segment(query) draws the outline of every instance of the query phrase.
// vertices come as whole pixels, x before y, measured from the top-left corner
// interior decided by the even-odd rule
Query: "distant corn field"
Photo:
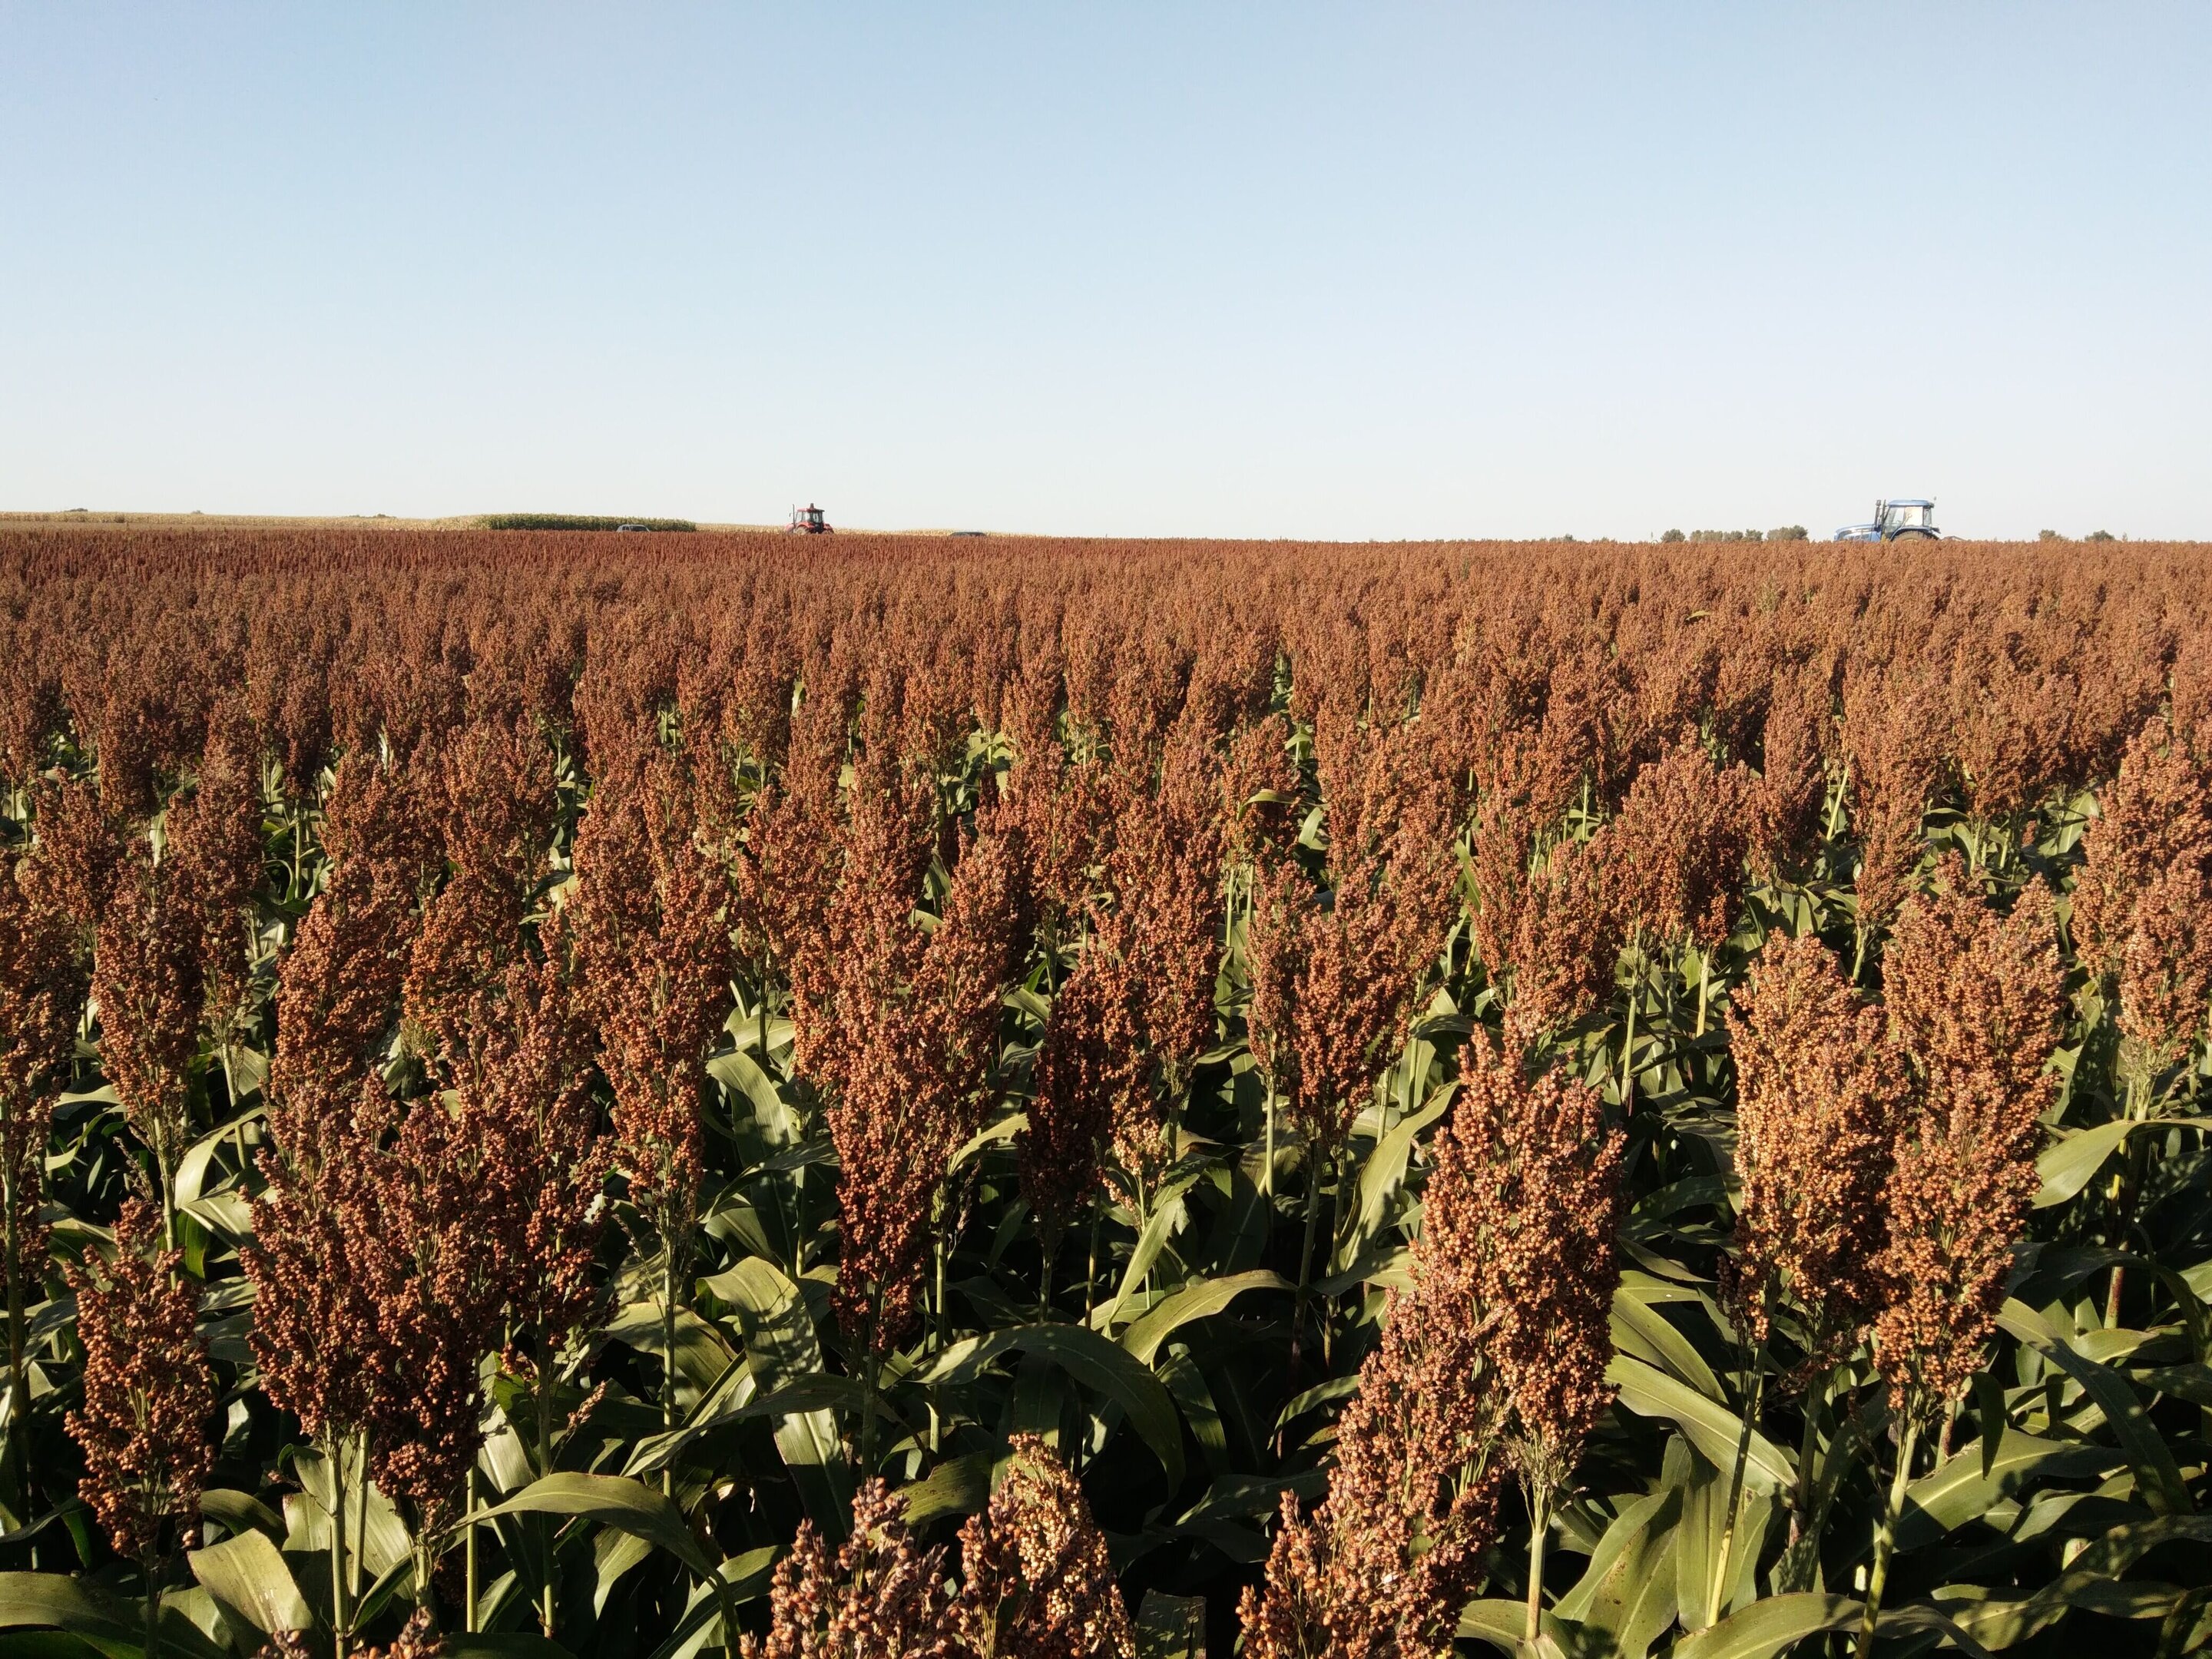
[[[2153,544],[1325,545],[33,525],[0,527],[0,1170],[9,1336],[0,1497],[0,1643],[15,1659],[413,1656],[1350,1656],[2188,1652],[2211,1638],[2212,1192],[2203,1152],[2212,956],[2212,593],[2203,549]]]

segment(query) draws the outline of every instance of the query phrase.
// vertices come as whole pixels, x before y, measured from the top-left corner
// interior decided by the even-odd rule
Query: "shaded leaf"
[[[1172,1487],[1180,1485],[1183,1472],[1180,1419],[1171,1395],[1144,1364],[1121,1346],[1086,1327],[1061,1322],[1013,1328],[966,1340],[950,1347],[917,1380],[925,1386],[951,1385],[972,1378],[1000,1358],[1015,1352],[1034,1353],[1048,1360],[1121,1407],[1132,1426],[1158,1457]]]
[[[204,1517],[219,1522],[236,1534],[258,1529],[280,1544],[285,1537],[285,1524],[282,1517],[250,1494],[227,1488],[208,1488],[200,1492],[199,1509]]]
[[[1138,1659],[1205,1659],[1206,1603],[1202,1597],[1177,1597],[1156,1589],[1145,1593],[1134,1623]]]
[[[769,1397],[824,1376],[826,1370],[812,1318],[799,1285],[771,1262],[751,1257],[705,1283],[705,1287],[732,1310],[743,1331],[746,1365],[762,1397]],[[799,1489],[810,1516],[830,1538],[842,1539],[848,1522],[854,1486],[835,1416],[818,1402],[779,1418],[774,1432],[777,1447]]]
[[[984,1509],[990,1498],[993,1467],[990,1456],[980,1453],[949,1460],[939,1465],[927,1478],[901,1489],[905,1505],[903,1518],[910,1527],[920,1528],[950,1516],[971,1514]]]
[[[532,1632],[450,1632],[441,1635],[441,1648],[443,1659],[571,1659],[570,1650],[558,1643]]]
[[[2067,1373],[2100,1407],[2133,1468],[2145,1502],[2161,1514],[2183,1514],[2194,1509],[2185,1482],[2172,1454],[2151,1423],[2136,1391],[2119,1373],[2076,1352],[2036,1311],[2014,1299],[2008,1299],[1997,1316],[2000,1327]]]

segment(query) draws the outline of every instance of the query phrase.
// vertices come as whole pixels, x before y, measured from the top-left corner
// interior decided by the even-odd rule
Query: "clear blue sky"
[[[1802,522],[1821,534],[1887,494],[1934,494],[1948,531],[2212,536],[2212,8],[2203,4],[910,5],[117,5],[0,3],[0,507],[416,514],[524,508],[769,520],[811,497],[849,525],[1315,537],[1609,534]]]

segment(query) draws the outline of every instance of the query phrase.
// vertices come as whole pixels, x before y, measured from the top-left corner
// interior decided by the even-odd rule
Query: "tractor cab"
[[[1839,528],[1833,538],[1838,541],[1893,541],[1903,538],[1936,539],[1940,533],[1934,524],[1932,499],[1887,499],[1877,501],[1875,516],[1871,522]]]
[[[787,529],[787,533],[821,534],[833,533],[832,527],[827,523],[823,509],[812,503],[803,508],[793,507]]]

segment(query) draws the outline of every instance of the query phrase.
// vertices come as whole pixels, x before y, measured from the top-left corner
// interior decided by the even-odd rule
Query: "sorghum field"
[[[2212,1196],[2203,1141],[2212,957],[2212,593],[2203,550],[2155,545],[1358,545],[87,528],[0,532],[0,1176],[8,1300],[0,1659],[403,1656],[1302,1656],[2185,1652],[2212,1638]]]

